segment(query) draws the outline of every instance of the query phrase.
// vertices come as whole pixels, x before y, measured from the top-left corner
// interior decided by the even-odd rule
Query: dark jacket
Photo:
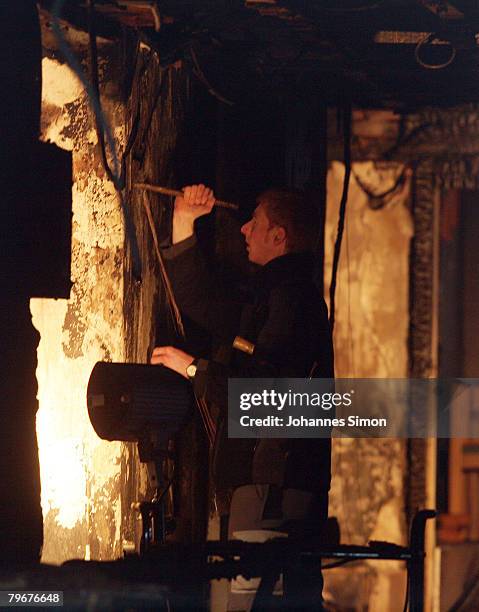
[[[330,462],[331,444],[329,439],[268,439],[256,440],[227,438],[227,377],[308,377],[315,362],[315,377],[334,378],[332,343],[326,305],[312,281],[312,257],[306,253],[293,253],[278,257],[259,269],[255,275],[249,292],[241,302],[228,300],[218,287],[193,236],[164,251],[166,261],[175,296],[181,312],[213,335],[222,357],[200,360],[194,382],[196,396],[204,397],[217,424],[217,430],[212,459],[212,473],[217,491],[252,483],[266,483],[312,491],[326,499],[330,483]],[[255,344],[254,356],[231,349],[234,337],[238,335]]]

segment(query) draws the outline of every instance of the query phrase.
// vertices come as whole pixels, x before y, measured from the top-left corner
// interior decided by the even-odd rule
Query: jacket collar
[[[258,269],[254,277],[254,286],[255,290],[261,292],[270,290],[276,286],[286,281],[312,280],[313,268],[313,257],[312,253],[306,252],[297,252],[293,253],[289,253],[274,259]]]

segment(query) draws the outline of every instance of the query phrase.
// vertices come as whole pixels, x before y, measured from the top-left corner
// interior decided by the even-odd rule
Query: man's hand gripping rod
[[[179,190],[176,190],[159,186],[146,183],[134,183],[134,188],[150,191],[158,193],[165,195],[176,196],[182,196],[183,192]],[[216,206],[233,210],[238,210],[238,205],[228,202],[220,200],[215,200],[215,206]]]

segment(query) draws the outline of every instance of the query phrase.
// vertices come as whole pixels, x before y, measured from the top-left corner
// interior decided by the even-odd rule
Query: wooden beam
[[[464,18],[464,14],[453,5],[445,0],[437,1],[439,0],[418,0],[419,4],[431,12],[439,18],[445,20],[459,20]]]
[[[428,35],[433,33],[431,32],[407,31],[394,31],[390,30],[388,31],[379,31],[374,36],[374,42],[380,44],[407,44],[416,45]],[[437,45],[451,45],[449,41],[434,37],[428,44]],[[479,42],[476,37],[476,44],[479,44]]]

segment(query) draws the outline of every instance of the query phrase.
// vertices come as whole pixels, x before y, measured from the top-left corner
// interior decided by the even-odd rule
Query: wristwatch
[[[193,380],[196,374],[198,362],[199,361],[198,359],[194,359],[192,363],[188,365],[186,369],[186,373],[189,379]]]

